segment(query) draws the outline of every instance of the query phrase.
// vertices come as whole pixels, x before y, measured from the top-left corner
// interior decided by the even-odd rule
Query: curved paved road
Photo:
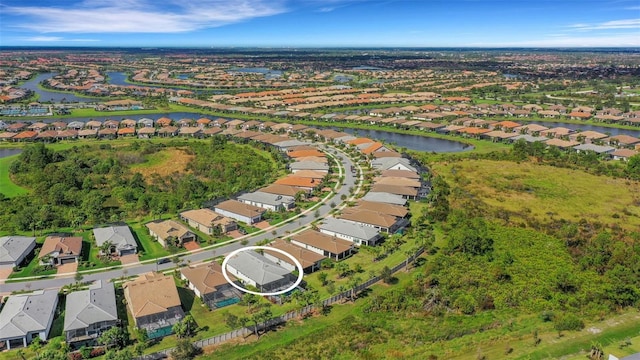
[[[356,177],[348,170],[353,166],[358,168],[362,179],[362,172],[359,164],[352,162],[349,156],[334,147],[318,146],[331,156],[333,152],[335,157],[340,157],[345,171],[343,184],[333,197],[326,198],[320,206],[309,211],[303,212],[304,216],[299,217],[293,221],[274,229],[269,228],[262,234],[255,236],[247,236],[248,243],[244,246],[237,240],[225,245],[212,248],[208,247],[180,257],[185,262],[197,263],[207,259],[228,254],[237,249],[255,244],[265,239],[272,239],[279,236],[286,236],[301,228],[309,226],[312,221],[316,220],[314,214],[317,209],[321,217],[325,217],[332,210],[330,202],[341,203],[340,199],[343,194],[350,198],[349,187],[355,187]],[[158,265],[154,261],[144,264],[137,263],[117,269],[89,274],[83,273],[83,281],[88,282],[96,280],[111,280],[157,270],[163,271],[176,267],[172,262]],[[0,284],[0,294],[7,294],[14,291],[57,288],[74,283],[74,276],[65,277]],[[271,233],[275,229],[276,235]],[[363,183],[360,181],[358,188]]]

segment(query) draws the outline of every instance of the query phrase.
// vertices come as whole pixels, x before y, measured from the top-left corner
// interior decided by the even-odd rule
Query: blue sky
[[[57,0],[0,0],[0,46],[132,46],[155,47],[165,46],[204,47],[248,46],[271,47],[506,47],[512,46],[548,47],[640,46],[640,0],[501,0],[495,1],[473,0]]]

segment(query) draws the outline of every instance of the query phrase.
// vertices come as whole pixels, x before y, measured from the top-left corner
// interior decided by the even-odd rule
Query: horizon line
[[[590,49],[640,49],[640,46],[390,46],[386,45],[382,46],[301,46],[288,45],[258,46],[241,45],[235,46],[231,45],[223,46],[182,46],[162,45],[158,46],[140,45],[133,46],[105,45],[98,46],[96,45],[0,45],[0,49],[9,48],[98,48],[143,49],[321,49],[418,49],[581,49],[585,50]]]

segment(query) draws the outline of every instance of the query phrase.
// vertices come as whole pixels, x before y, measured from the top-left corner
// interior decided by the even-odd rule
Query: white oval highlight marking
[[[280,249],[266,246],[248,246],[233,251],[225,257],[221,266],[222,268],[222,273],[226,280],[228,282],[237,289],[246,293],[262,296],[273,296],[286,293],[294,289],[302,282],[304,273],[303,268],[300,262],[290,254]],[[288,288],[276,292],[264,293],[252,291],[239,286],[230,279],[226,268],[228,260],[240,252],[250,250],[267,250],[280,253],[291,259],[294,263],[299,271],[298,277],[295,283]]]

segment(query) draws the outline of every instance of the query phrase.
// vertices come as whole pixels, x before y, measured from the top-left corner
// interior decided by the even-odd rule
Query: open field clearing
[[[186,150],[175,148],[172,148],[163,150],[148,156],[146,162],[131,166],[131,170],[144,176],[145,179],[150,179],[152,175],[157,175],[163,177],[176,173],[181,173],[185,171],[187,164],[196,156],[187,154]]]
[[[506,210],[512,218],[519,214],[525,217],[534,217],[540,221],[563,219],[574,222],[583,218],[590,221],[596,221],[606,224],[617,224],[630,230],[636,229],[640,224],[640,184],[632,181],[592,175],[581,171],[527,163],[520,163],[485,160],[475,160],[434,164],[433,169],[447,179],[453,187],[459,186],[470,195],[490,207],[495,211]]]

